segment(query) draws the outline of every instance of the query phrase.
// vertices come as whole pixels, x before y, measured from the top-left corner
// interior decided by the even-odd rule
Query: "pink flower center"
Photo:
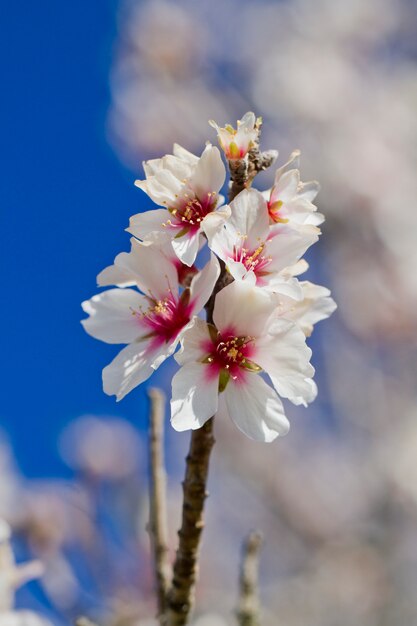
[[[145,326],[150,329],[149,336],[154,338],[153,344],[169,343],[175,339],[183,328],[191,320],[193,309],[189,297],[190,293],[187,288],[180,297],[176,296],[171,292],[162,300],[157,300],[149,298],[151,305],[146,311],[134,312]]]
[[[212,336],[211,340],[207,341],[203,347],[207,354],[203,361],[209,365],[209,377],[216,377],[220,375],[226,385],[230,376],[235,380],[242,380],[248,371],[260,371],[261,368],[254,363],[251,359],[255,351],[254,338],[249,336],[237,336],[228,332],[221,334],[216,331],[214,327],[210,327]]]
[[[201,221],[211,212],[215,209],[217,201],[217,194],[214,192],[209,192],[203,200],[196,197],[190,197],[189,194],[184,194],[184,197],[180,199],[177,207],[168,209],[175,220],[169,220],[167,224],[174,227],[189,230],[199,230]]]
[[[245,267],[247,271],[253,271],[257,277],[265,274],[266,267],[270,264],[272,257],[264,253],[267,242],[261,242],[259,246],[253,251],[243,247],[239,248],[235,246],[233,252],[233,260],[242,263]]]

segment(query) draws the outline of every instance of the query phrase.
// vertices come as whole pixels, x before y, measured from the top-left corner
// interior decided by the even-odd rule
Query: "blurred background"
[[[55,625],[68,624],[81,612],[111,626],[149,626],[155,610],[147,532],[147,404],[145,384],[118,404],[101,391],[101,369],[115,356],[116,348],[94,341],[82,331],[80,302],[96,293],[95,275],[130,244],[125,228],[130,216],[152,205],[132,183],[142,176],[141,161],[170,152],[174,140],[195,153],[216,136],[206,120],[235,123],[248,109],[264,117],[263,148],[278,148],[282,165],[294,148],[302,149],[301,179],[318,179],[323,187],[316,204],[326,216],[322,239],[309,254],[309,279],[330,286],[340,309],[310,339],[320,396],[308,410],[287,406],[293,428],[287,438],[266,446],[246,440],[230,423],[216,422],[216,445],[212,462],[196,621],[201,626],[234,624],[240,542],[251,528],[261,528],[266,542],[261,558],[261,593],[264,626],[410,626],[417,623],[417,467],[416,343],[417,259],[417,16],[413,0],[257,0],[198,1],[120,0],[9,3],[1,1],[0,42],[3,58],[1,215],[2,345],[0,468],[0,516],[12,525],[17,560],[42,559],[46,575],[17,592],[16,607],[30,609]],[[180,485],[189,435],[168,430],[166,447],[169,478],[169,508],[173,551],[180,514]],[[150,381],[168,391],[175,364],[167,363]],[[256,180],[264,189],[272,182],[273,171]]]

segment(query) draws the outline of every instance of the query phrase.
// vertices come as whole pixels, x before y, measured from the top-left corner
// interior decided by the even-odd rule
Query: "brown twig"
[[[167,606],[167,597],[172,575],[171,567],[168,556],[168,541],[166,499],[166,477],[163,448],[164,417],[165,411],[165,397],[161,390],[153,388],[148,390],[148,396],[150,400],[150,417],[149,430],[150,452],[150,517],[149,530],[154,558],[154,566],[156,589],[157,593],[158,613],[161,625],[165,623],[164,617]]]
[[[237,612],[237,618],[239,626],[259,626],[259,606],[258,583],[259,550],[262,543],[262,535],[257,531],[252,531],[249,535],[243,545],[242,559],[239,586],[239,600]]]
[[[255,126],[257,132],[257,136],[246,156],[242,159],[232,159],[228,161],[230,176],[229,201],[231,201],[244,189],[250,186],[256,175],[270,167],[275,161],[278,155],[277,150],[271,150],[262,152],[260,149],[260,138],[262,123],[262,118],[257,118]]]
[[[208,473],[210,454],[215,441],[213,434],[213,417],[199,429],[192,431],[190,449],[189,453],[186,459],[186,471],[183,486],[184,496],[182,514],[182,523],[179,532],[179,545],[175,561],[172,587],[168,596],[168,609],[167,614],[169,626],[182,626],[187,624],[194,600],[194,587],[198,571],[197,562],[201,534],[204,526],[203,513],[205,500],[208,494],[206,488]]]

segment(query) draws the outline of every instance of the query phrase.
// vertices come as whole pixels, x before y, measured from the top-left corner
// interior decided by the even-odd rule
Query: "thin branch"
[[[161,390],[153,388],[148,391],[148,396],[150,400],[150,416],[149,431],[150,453],[150,519],[149,530],[154,558],[154,566],[158,608],[158,615],[162,624],[167,605],[167,596],[172,575],[171,567],[168,556],[168,540],[166,494],[166,476],[164,460],[163,442],[165,407],[165,397]]]
[[[259,552],[262,542],[262,535],[257,531],[252,531],[244,543],[242,557],[239,585],[239,600],[237,612],[237,618],[239,626],[259,626],[259,610],[260,612],[258,589],[258,578]]]
[[[182,514],[182,523],[179,532],[179,545],[174,566],[173,583],[168,598],[168,626],[182,626],[187,624],[194,601],[194,590],[198,569],[197,564],[200,540],[201,535],[204,525],[203,513],[205,500],[208,494],[206,488],[208,473],[210,454],[215,441],[213,434],[213,417],[199,429],[192,431],[191,437],[190,450],[186,460],[186,471],[183,486],[184,496]]]

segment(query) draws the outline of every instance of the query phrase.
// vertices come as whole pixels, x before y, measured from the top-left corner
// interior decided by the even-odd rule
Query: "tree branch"
[[[167,596],[172,575],[171,567],[168,556],[168,541],[166,499],[166,476],[164,460],[163,442],[165,407],[165,397],[161,390],[153,388],[148,390],[148,396],[150,400],[150,416],[149,431],[150,453],[150,517],[149,530],[154,560],[154,567],[159,619],[162,625],[167,605]]]
[[[262,542],[262,535],[257,531],[252,531],[244,543],[243,548],[241,568],[239,584],[239,600],[237,612],[237,618],[239,626],[259,626],[259,611],[258,578],[259,552]]]
[[[194,587],[198,571],[197,562],[201,534],[204,526],[203,512],[205,500],[208,494],[206,488],[208,473],[210,454],[215,441],[213,434],[213,417],[199,429],[192,431],[191,437],[190,450],[186,460],[186,471],[183,486],[184,496],[182,514],[182,523],[179,532],[179,545],[174,566],[173,582],[168,598],[168,626],[183,626],[187,623],[194,601]]]

